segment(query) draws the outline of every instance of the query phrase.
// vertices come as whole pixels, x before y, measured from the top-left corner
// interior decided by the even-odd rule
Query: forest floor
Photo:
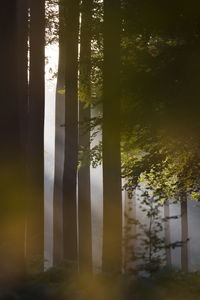
[[[3,300],[56,300],[152,300],[195,300],[200,299],[200,273],[185,273],[178,271],[172,271],[165,269],[162,270],[153,276],[148,278],[137,277],[137,278],[130,275],[124,275],[118,276],[101,274],[93,276],[87,276],[81,277],[74,274],[57,269],[51,269],[43,273],[30,276],[22,283],[6,289],[4,288],[0,289],[0,299]]]

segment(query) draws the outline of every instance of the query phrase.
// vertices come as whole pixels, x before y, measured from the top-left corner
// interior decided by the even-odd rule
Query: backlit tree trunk
[[[90,146],[90,132],[86,126],[90,119],[91,86],[91,77],[90,79],[91,71],[91,43],[92,9],[92,0],[83,0],[81,7],[81,28],[80,51],[80,60],[79,97],[79,150],[84,151],[84,149],[88,149]],[[78,195],[79,229],[79,267],[81,271],[92,271],[92,248],[91,225],[91,208],[90,185],[90,163],[81,167],[78,174]]]
[[[44,174],[44,55],[45,33],[45,0],[30,0],[30,78],[29,101],[29,141],[28,145],[29,167],[28,165],[30,175],[29,182],[30,183],[29,188],[28,210],[27,223],[27,256],[39,256],[43,260],[44,250]]]
[[[17,1],[5,1],[0,12],[0,19],[1,53],[1,64],[0,81],[1,85],[0,92],[0,147],[1,151],[0,160],[0,189],[1,193],[0,210],[0,267],[1,271],[0,276],[0,283],[9,283],[13,280],[17,280],[23,274],[24,268],[24,191],[22,159],[22,150],[20,126],[20,111],[17,82],[18,70],[18,54],[17,40],[19,37],[18,30],[21,30],[18,21],[17,13],[18,13]]]
[[[77,203],[76,194],[78,149],[78,43],[79,21],[79,0],[64,0],[65,10],[65,16],[66,30],[65,34],[66,50],[65,75],[65,155],[64,164],[63,187],[63,233],[64,255],[65,260],[77,263]]]
[[[57,83],[56,106],[56,119],[55,148],[55,168],[54,191],[54,204],[53,217],[54,221],[53,232],[53,239],[54,243],[53,248],[53,261],[54,265],[58,265],[62,261],[63,257],[63,249],[62,245],[63,241],[63,230],[62,226],[63,222],[62,217],[63,201],[62,192],[63,174],[64,152],[64,146],[65,130],[64,126],[65,120],[65,97],[64,93],[65,83],[65,36],[64,13],[64,7],[63,0],[59,0],[59,59],[58,72]]]
[[[182,270],[187,272],[188,270],[188,223],[187,204],[187,195],[185,194],[184,193],[181,197],[181,233],[183,245],[181,249],[181,262]]]
[[[169,206],[169,202],[168,202],[164,204],[164,211],[165,225],[164,229],[165,233],[165,243],[167,247],[166,250],[166,262],[168,266],[171,266],[171,249],[167,246],[169,246],[171,241],[170,230],[170,218],[169,220],[170,215]]]
[[[122,212],[121,189],[121,171],[120,148],[120,32],[121,28],[120,11],[120,0],[104,0],[104,60],[103,83],[103,254],[102,261],[103,271],[117,272],[121,272],[122,258]]]

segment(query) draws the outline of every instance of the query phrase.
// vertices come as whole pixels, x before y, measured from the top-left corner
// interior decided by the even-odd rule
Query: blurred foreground
[[[77,275],[70,267],[68,270],[60,269],[54,269],[52,268],[45,272],[46,273],[28,275],[21,284],[17,284],[16,286],[4,287],[0,289],[0,299],[19,299],[23,300],[27,299],[58,300],[66,299],[75,300],[126,300],[133,299],[138,300],[149,299],[159,300],[200,299],[200,273],[184,273],[179,271],[166,269],[165,268],[153,276],[148,278],[140,277],[135,278],[132,274],[127,275],[101,274],[90,276],[85,274],[81,275]]]

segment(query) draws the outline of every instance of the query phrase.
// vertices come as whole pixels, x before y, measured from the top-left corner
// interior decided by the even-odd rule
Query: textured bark
[[[65,260],[77,263],[77,207],[76,194],[77,170],[78,148],[78,42],[79,20],[79,0],[64,0],[65,8],[65,18],[66,26],[65,39],[66,43],[65,84],[66,91],[65,94],[65,156],[64,163],[63,186],[63,234],[64,256]]]
[[[120,26],[120,0],[104,0],[104,63],[103,86],[103,207],[103,252],[102,263],[103,271],[117,272],[121,272],[122,258],[122,212],[121,189],[121,172],[120,149]]]
[[[29,142],[28,146],[29,168],[30,179],[29,177],[30,188],[28,208],[27,227],[27,256],[40,256],[43,260],[44,250],[44,196],[43,198],[44,190],[44,54],[45,32],[45,0],[30,0],[30,78],[29,101]]]
[[[64,15],[64,11],[63,0],[60,0],[59,5],[59,59],[58,72],[57,83],[56,106],[56,117],[55,124],[56,122],[55,143],[55,168],[54,191],[54,207],[53,212],[54,224],[53,239],[54,243],[53,250],[53,264],[58,265],[62,262],[63,258],[63,232],[62,223],[63,225],[62,216],[62,211],[63,207],[62,203],[63,201],[62,192],[63,174],[64,152],[64,146],[65,130],[64,126],[65,120],[65,95],[60,91],[63,91],[65,87],[65,36]]]
[[[91,86],[91,77],[90,79],[91,71],[91,47],[92,13],[92,0],[83,0],[81,8],[81,26],[80,49],[80,58],[79,95],[79,150],[89,149],[90,145],[90,131],[85,128],[90,119]],[[79,238],[79,267],[80,271],[92,271],[92,248],[91,225],[91,207],[90,184],[90,164],[81,167],[78,173],[78,194]]]

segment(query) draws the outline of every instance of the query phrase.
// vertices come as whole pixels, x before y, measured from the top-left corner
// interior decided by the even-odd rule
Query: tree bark
[[[44,253],[44,64],[45,28],[45,0],[30,0],[30,76],[29,99],[29,143],[28,147],[29,163],[29,171],[30,177],[29,179],[30,187],[27,222],[27,253],[28,257],[37,256],[43,260]]]
[[[121,170],[120,147],[120,32],[121,28],[120,11],[120,0],[104,0],[104,59],[103,82],[103,252],[102,263],[103,271],[114,272],[121,272],[122,262],[122,211],[121,188]]]
[[[91,88],[91,47],[92,13],[92,0],[83,0],[81,7],[81,26],[80,49],[80,59],[79,96],[79,150],[83,151],[90,148],[90,131],[85,128],[90,119]],[[78,174],[78,194],[79,238],[79,267],[80,271],[84,271],[92,272],[92,242],[91,215],[91,207],[90,184],[90,164],[85,165],[80,168]]]
[[[64,255],[64,259],[69,262],[77,263],[77,222],[77,203],[76,194],[78,149],[78,43],[79,21],[79,0],[64,0],[65,8],[65,16],[66,30],[65,34],[66,48],[65,77],[65,156],[64,163],[63,186],[63,233]]]

